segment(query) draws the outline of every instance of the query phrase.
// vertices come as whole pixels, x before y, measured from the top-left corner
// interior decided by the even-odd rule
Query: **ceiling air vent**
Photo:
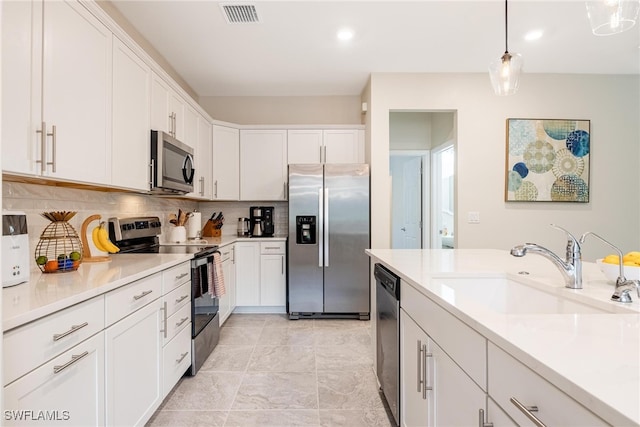
[[[241,23],[260,23],[259,18],[256,9],[255,5],[251,4],[226,4],[222,3],[221,7],[224,13],[226,19],[228,23],[232,24]]]

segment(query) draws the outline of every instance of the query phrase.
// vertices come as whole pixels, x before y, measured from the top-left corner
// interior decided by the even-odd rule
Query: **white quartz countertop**
[[[288,240],[286,235],[276,235],[272,237],[240,237],[233,235],[223,235],[219,237],[205,237],[196,241],[188,241],[184,243],[161,242],[162,245],[183,245],[187,244],[192,245],[217,245],[221,247],[238,242],[250,242],[284,241]]]
[[[407,283],[437,303],[543,377],[611,424],[617,426],[640,425],[640,298],[632,292],[633,303],[625,304],[609,301],[615,285],[606,279],[595,263],[583,262],[583,290],[565,289],[563,279],[556,267],[549,261],[535,254],[515,259],[508,251],[473,249],[437,250],[405,250],[371,249],[366,251],[374,262],[381,262],[395,272]],[[462,298],[456,299],[444,293],[441,283],[450,278],[508,278],[611,312],[590,314],[502,314],[485,309]]]
[[[59,273],[43,273],[37,269],[30,271],[30,281],[3,289],[2,327],[4,331],[14,328],[107,292],[139,279],[179,264],[192,258],[193,254],[118,254],[110,257],[110,262],[82,263],[76,271]]]

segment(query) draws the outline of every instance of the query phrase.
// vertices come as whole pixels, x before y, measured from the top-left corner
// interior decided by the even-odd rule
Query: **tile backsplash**
[[[2,185],[2,210],[14,210],[26,212],[31,253],[33,253],[43,230],[49,224],[48,220],[40,215],[44,211],[76,211],[77,213],[69,223],[80,233],[82,223],[89,215],[98,214],[105,220],[111,217],[158,216],[162,223],[162,234],[167,235],[170,226],[168,218],[169,213],[177,213],[178,209],[189,211],[197,210],[202,212],[202,227],[213,212],[224,212],[225,223],[222,229],[223,235],[236,235],[238,217],[249,217],[249,206],[274,206],[274,218],[276,234],[287,235],[288,213],[288,202],[201,202],[140,194],[119,192],[108,192],[43,185],[9,182],[4,181]],[[90,230],[97,224],[94,222],[88,226]]]

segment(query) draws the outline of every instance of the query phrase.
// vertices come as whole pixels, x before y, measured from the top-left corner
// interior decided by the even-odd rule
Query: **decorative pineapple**
[[[45,212],[40,214],[52,222],[44,229],[36,246],[35,253],[35,260],[40,270],[46,273],[75,271],[79,266],[82,259],[82,247],[81,240],[76,231],[68,221],[75,216],[76,212],[66,211],[58,211],[54,212]]]

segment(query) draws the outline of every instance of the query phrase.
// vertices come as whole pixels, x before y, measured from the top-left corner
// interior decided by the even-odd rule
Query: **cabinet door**
[[[151,129],[161,131],[168,133],[172,133],[173,129],[173,117],[169,105],[169,97],[170,89],[167,83],[158,75],[152,72],[151,93]]]
[[[260,258],[259,243],[255,242],[236,242],[235,247],[236,273],[236,300],[237,306],[260,306]]]
[[[261,255],[260,264],[260,305],[265,306],[285,306],[286,302],[286,276],[285,255]]]
[[[176,139],[183,141],[189,138],[188,132],[186,127],[187,125],[187,105],[181,96],[171,89],[169,95],[169,107],[170,113],[173,113],[173,131]],[[193,146],[193,145],[187,142],[187,144]]]
[[[18,415],[11,416],[18,411],[34,411],[34,415],[40,410],[49,412],[54,418],[42,424],[51,425],[54,420],[61,420],[59,424],[83,426],[96,425],[105,425],[104,408],[104,334],[100,332],[31,372],[4,388],[4,425],[26,425],[25,420],[18,422]]]
[[[322,161],[323,139],[323,130],[289,130],[287,137],[287,160],[288,164],[320,164]]]
[[[479,409],[486,410],[486,394],[471,379],[435,342],[430,339],[429,350],[432,356],[427,358],[428,372],[428,384],[433,387],[434,401],[434,426],[455,426],[466,427],[478,424]]]
[[[212,154],[213,192],[213,199],[218,200],[239,200],[240,194],[240,153],[239,130],[223,126],[213,125],[213,150]]]
[[[401,376],[401,401],[400,420],[402,425],[406,427],[424,426],[433,425],[432,420],[432,391],[424,391],[424,353],[423,346],[428,346],[428,338],[425,332],[401,309],[400,320],[400,346],[401,364],[400,368]]]
[[[240,135],[240,172],[241,176],[240,183],[240,194],[241,200],[286,200],[287,160],[287,130],[241,130]]]
[[[325,163],[364,163],[364,143],[360,136],[360,131],[356,129],[346,129],[342,130],[334,129],[329,130],[324,130],[323,140],[325,153],[324,160]]]
[[[162,384],[162,336],[160,332],[162,298],[156,300],[116,323],[105,331],[106,355],[106,425],[143,425],[148,421],[163,399]]]
[[[1,118],[2,170],[6,172],[15,172],[25,174],[40,174],[42,165],[35,162],[42,158],[40,137],[35,131],[41,128],[41,94],[42,2],[30,1],[2,2],[1,33],[2,88],[1,93],[2,98]]]
[[[42,103],[43,119],[47,124],[47,132],[54,135],[47,137],[48,152],[47,161],[53,163],[48,168],[46,174],[53,177],[91,183],[111,184],[111,118],[109,113],[111,109],[112,33],[78,2],[54,1],[44,1],[43,99]]]
[[[231,271],[233,268],[233,262],[231,258],[231,248],[227,246],[228,247],[221,248],[222,266],[226,292],[225,294],[219,298],[219,308],[220,318],[219,323],[221,327],[229,316],[231,311],[230,285]]]
[[[197,119],[197,144],[195,147],[195,168],[194,191],[193,196],[208,200],[212,200],[212,169],[211,165],[212,155],[212,133],[211,124],[202,116],[198,114]]]
[[[112,142],[111,146],[112,158],[112,184],[116,186],[145,191],[149,189],[150,135],[150,88],[151,72],[148,66],[132,51],[118,39],[114,37],[113,52],[113,79]]]

